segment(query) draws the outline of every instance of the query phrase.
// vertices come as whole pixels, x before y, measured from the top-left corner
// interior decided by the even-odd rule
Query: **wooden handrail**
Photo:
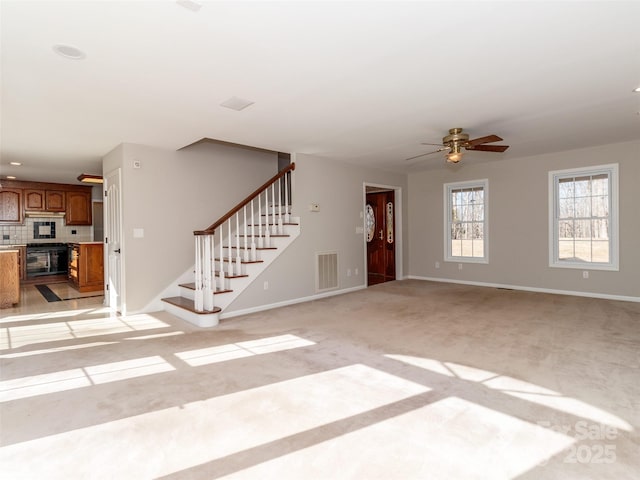
[[[267,181],[250,195],[233,208],[221,218],[204,230],[194,231],[194,235],[209,235],[214,233],[215,229],[222,225],[226,221],[248,204],[273,183],[284,176],[290,171],[295,170],[295,163],[292,163],[284,168],[273,177]]]

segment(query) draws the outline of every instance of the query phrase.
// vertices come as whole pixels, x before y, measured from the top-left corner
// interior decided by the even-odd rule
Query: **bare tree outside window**
[[[550,266],[566,266],[572,268],[583,268],[588,265],[592,268],[617,269],[617,172],[617,164],[596,167],[549,172],[550,190],[553,194],[550,205],[551,233]]]
[[[486,261],[486,198],[487,180],[445,185],[446,213],[449,235],[446,241],[446,260],[466,259],[472,261]]]

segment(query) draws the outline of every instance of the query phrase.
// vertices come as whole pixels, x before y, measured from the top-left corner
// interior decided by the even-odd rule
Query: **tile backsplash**
[[[4,225],[0,226],[0,245],[57,242],[63,243],[92,241],[93,237],[93,226],[65,226],[63,217],[54,219],[48,218],[28,217],[23,225],[8,226]],[[41,222],[46,222],[52,224],[49,231],[55,234],[55,237],[39,238],[33,234],[39,231],[38,226]]]

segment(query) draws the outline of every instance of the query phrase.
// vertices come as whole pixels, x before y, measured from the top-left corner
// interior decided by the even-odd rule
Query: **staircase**
[[[300,232],[299,219],[291,216],[290,198],[292,173],[296,165],[292,163],[278,173],[208,228],[194,232],[195,248],[194,281],[179,285],[181,294],[177,297],[163,298],[165,310],[182,319],[201,327],[211,327],[218,324],[220,313],[227,307],[296,239]]]

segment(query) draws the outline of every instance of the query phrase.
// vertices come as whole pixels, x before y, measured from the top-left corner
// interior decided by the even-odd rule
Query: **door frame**
[[[404,279],[403,270],[403,235],[402,200],[402,187],[394,185],[388,185],[369,182],[363,182],[362,195],[362,208],[360,213],[362,224],[363,232],[366,232],[366,220],[364,214],[366,210],[366,201],[367,187],[380,188],[394,191],[394,213],[395,227],[394,236],[395,272],[396,280]],[[364,285],[367,286],[368,270],[368,263],[367,252],[366,235],[362,234],[364,265]]]

